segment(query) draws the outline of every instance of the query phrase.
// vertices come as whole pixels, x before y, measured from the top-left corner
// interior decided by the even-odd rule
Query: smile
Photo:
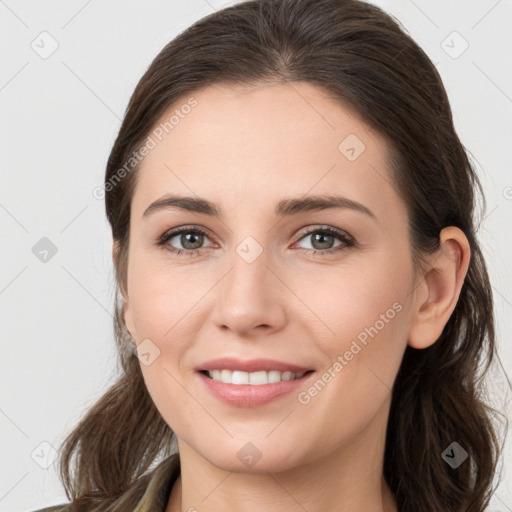
[[[315,374],[314,370],[297,373],[288,371],[281,372],[276,370],[247,372],[235,370],[205,370],[197,372],[199,379],[209,393],[222,402],[231,406],[246,408],[262,406],[297,391],[313,379]]]
[[[277,383],[284,381],[288,381],[298,379],[305,375],[307,371],[295,373],[290,371],[264,371],[264,370],[252,372],[238,371],[233,371],[226,369],[221,370],[217,369],[212,370],[205,370],[203,373],[211,379],[228,384],[241,385],[261,385]]]

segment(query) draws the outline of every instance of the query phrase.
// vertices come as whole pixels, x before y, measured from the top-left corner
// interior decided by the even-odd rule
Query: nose
[[[286,323],[286,309],[285,304],[290,292],[277,276],[276,271],[269,266],[268,251],[264,251],[253,261],[244,258],[234,251],[231,260],[231,267],[218,284],[215,296],[215,306],[213,318],[217,326],[224,330],[230,330],[238,336],[245,336],[268,334],[281,330]]]

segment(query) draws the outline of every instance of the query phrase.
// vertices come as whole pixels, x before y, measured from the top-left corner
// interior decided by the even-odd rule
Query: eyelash
[[[177,249],[169,245],[167,246],[166,245],[168,241],[174,237],[183,233],[190,233],[208,236],[206,232],[198,228],[185,226],[176,230],[164,233],[157,241],[157,246],[165,246],[167,247],[164,248],[177,255],[196,256],[204,249],[209,249],[204,247],[199,249],[189,250]],[[302,234],[298,241],[300,241],[311,234],[320,233],[332,235],[339,239],[344,244],[337,247],[325,250],[313,250],[313,257],[316,253],[327,254],[331,254],[356,245],[355,241],[353,238],[334,228],[327,226],[325,227],[312,229]],[[311,252],[311,249],[298,249],[304,251]]]

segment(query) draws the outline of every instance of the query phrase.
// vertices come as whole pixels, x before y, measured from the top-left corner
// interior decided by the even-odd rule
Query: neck
[[[181,465],[181,473],[173,488],[166,512],[216,512],[220,510],[230,510],[234,512],[275,512],[284,510],[318,512],[328,510],[334,512],[397,512],[396,504],[392,494],[382,475],[386,421],[376,416],[366,429],[356,434],[342,446],[329,452],[327,456],[309,460],[302,465],[280,472],[238,473],[223,470],[212,464],[182,440],[178,440]]]

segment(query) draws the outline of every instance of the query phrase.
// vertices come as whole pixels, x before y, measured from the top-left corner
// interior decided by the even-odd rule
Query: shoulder
[[[170,492],[180,473],[180,458],[178,453],[174,453],[163,460],[147,473],[134,482],[132,486],[128,489],[112,503],[111,501],[108,510],[115,512],[124,512],[130,510],[140,510],[165,511]],[[59,505],[55,505],[31,511],[32,512],[72,512],[73,507],[71,503],[64,503]]]
[[[65,504],[55,505],[32,511],[33,512],[65,512],[67,511],[67,507],[70,503],[63,503]]]

